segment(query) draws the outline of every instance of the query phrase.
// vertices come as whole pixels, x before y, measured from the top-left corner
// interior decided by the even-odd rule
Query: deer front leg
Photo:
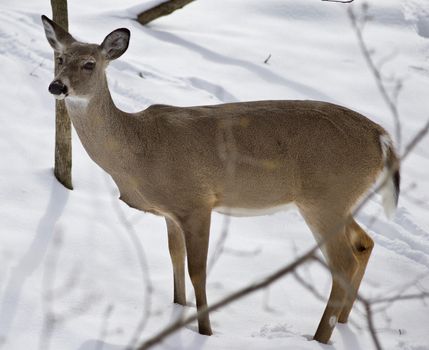
[[[166,219],[168,234],[168,241],[169,251],[172,263],[173,268],[174,288],[174,297],[173,302],[182,305],[186,305],[185,273],[184,272],[185,259],[186,253],[184,236],[182,231],[179,226],[170,219]]]
[[[322,343],[327,344],[338,321],[346,301],[353,292],[350,291],[353,288],[352,283],[353,276],[356,270],[357,264],[351,257],[350,264],[344,269],[339,270],[331,267],[332,279],[332,287],[328,302],[321,320],[314,336],[314,339]]]
[[[324,243],[321,248],[325,256],[332,275],[332,287],[328,302],[321,320],[313,339],[326,344],[329,340],[334,328],[338,321],[341,313],[347,300],[354,295],[354,287],[352,282],[358,268],[358,263],[353,251],[345,235],[344,229],[342,231],[335,234]]]
[[[210,222],[211,210],[200,210],[194,211],[180,222],[184,234],[187,253],[188,270],[194,288],[196,300],[197,311],[200,312],[207,308],[206,287],[206,270],[208,247],[209,240]],[[212,333],[208,312],[198,316],[198,325],[200,334],[211,335]]]

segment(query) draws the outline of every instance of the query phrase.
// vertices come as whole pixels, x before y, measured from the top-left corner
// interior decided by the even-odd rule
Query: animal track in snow
[[[257,332],[253,332],[251,336],[254,337],[258,337],[270,339],[275,338],[294,337],[297,335],[295,332],[291,331],[291,327],[286,324],[278,324],[276,325],[266,325],[262,326],[260,330]]]
[[[359,218],[366,226],[370,226],[371,230],[371,234],[377,243],[386,248],[421,264],[429,268],[429,233],[424,230],[412,221],[406,209],[402,208],[398,208],[394,221],[389,221],[380,217],[374,218],[374,215],[369,215],[363,212],[359,213]]]

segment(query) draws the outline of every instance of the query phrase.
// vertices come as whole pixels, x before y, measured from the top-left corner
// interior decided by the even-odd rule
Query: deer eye
[[[93,70],[95,67],[95,62],[91,61],[86,62],[83,66],[83,69],[88,70]]]
[[[63,58],[61,57],[57,57],[57,63],[58,65],[62,65],[64,62]]]

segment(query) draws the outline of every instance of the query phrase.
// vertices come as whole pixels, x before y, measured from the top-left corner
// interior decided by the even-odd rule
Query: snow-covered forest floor
[[[40,14],[52,15],[48,0],[1,0],[0,7],[0,349],[121,350],[132,341],[141,322],[144,327],[139,339],[146,339],[166,326],[181,310],[172,303],[172,270],[168,254],[166,228],[162,218],[136,211],[117,200],[118,193],[111,179],[89,159],[74,133],[73,138],[73,191],[68,191],[56,182],[52,173],[54,137],[54,101],[47,88],[53,76],[52,51],[44,35]],[[344,4],[307,0],[198,0],[173,14],[143,27],[133,19],[144,0],[69,0],[70,31],[79,40],[99,43],[114,28],[127,27],[132,32],[129,50],[108,68],[109,83],[115,103],[125,111],[138,111],[156,102],[182,106],[265,99],[317,99],[341,104],[365,114],[394,134],[393,119],[362,56]],[[361,304],[354,308],[349,325],[338,325],[328,346],[308,340],[316,328],[325,306],[291,274],[268,288],[236,302],[212,314],[213,337],[199,336],[193,323],[154,348],[159,349],[369,349],[373,347]],[[429,138],[425,138],[402,164],[402,191],[396,216],[391,222],[384,217],[378,196],[370,202],[357,217],[376,243],[360,292],[368,299],[420,292],[429,288]],[[427,0],[371,0],[368,7],[372,18],[362,32],[376,62],[383,62],[382,74],[399,78],[404,85],[398,99],[404,147],[429,118],[429,4]],[[292,211],[263,217],[231,219],[223,251],[211,270],[208,279],[208,300],[213,302],[285,265],[314,244],[314,239],[298,212]],[[421,300],[403,300],[376,308],[375,327],[384,349],[429,350],[429,307]],[[327,298],[330,286],[330,275],[315,263],[300,267],[297,273]],[[213,213],[209,260],[220,238],[225,217]],[[355,0],[354,9],[359,14],[361,1]],[[192,287],[188,283],[188,298],[192,300]]]

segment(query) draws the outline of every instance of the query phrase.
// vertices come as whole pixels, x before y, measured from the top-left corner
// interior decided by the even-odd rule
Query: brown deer
[[[185,256],[196,297],[197,311],[207,308],[206,289],[206,265],[212,209],[232,215],[253,215],[278,210],[288,204],[296,205],[318,242],[332,274],[332,290],[324,313],[314,337],[318,342],[327,343],[337,322],[346,322],[357,294],[374,242],[352,217],[352,210],[382,174],[389,174],[383,192],[383,204],[388,214],[396,208],[399,192],[398,160],[387,132],[380,126],[354,111],[330,103],[314,101],[262,101],[191,107],[153,105],[138,113],[126,113],[116,108],[109,91],[105,71],[109,62],[121,56],[127,49],[130,37],[129,29],[118,29],[109,34],[100,45],[80,42],[47,17],[41,16],[47,39],[58,56],[59,72],[48,89],[58,99],[64,99],[68,113],[80,139],[90,157],[112,177],[120,190],[120,199],[133,208],[165,217],[168,231],[168,240],[174,275],[174,302],[185,306]],[[212,335],[208,313],[202,313],[198,319],[199,333]]]

